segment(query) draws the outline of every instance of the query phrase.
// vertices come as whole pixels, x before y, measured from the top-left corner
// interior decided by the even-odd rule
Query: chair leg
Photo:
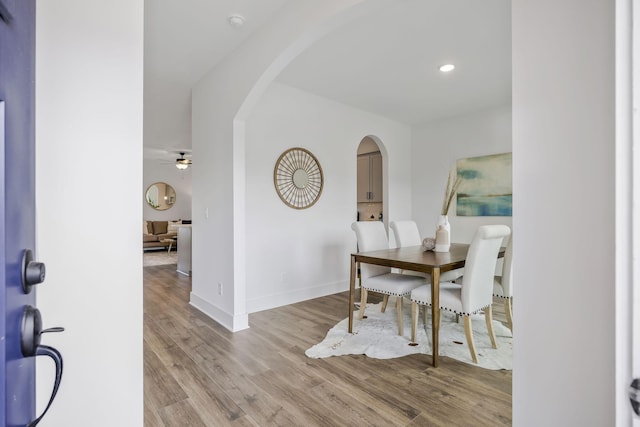
[[[465,332],[471,357],[473,362],[477,364],[478,362],[473,336],[471,322],[471,316],[464,316],[464,324]]]
[[[511,299],[509,298],[505,298],[505,312],[507,317],[508,325],[508,326],[512,333],[513,333],[512,308]]]
[[[366,289],[361,287],[360,290],[361,296],[361,300],[359,312],[359,317],[358,315],[359,320],[363,320],[364,316],[365,308],[367,300],[367,293],[368,293]]]
[[[425,328],[426,331],[427,319],[427,312],[429,307],[428,305],[424,305],[423,308],[423,325]]]
[[[497,344],[495,336],[492,325],[492,306],[490,305],[484,310],[484,314],[486,322],[487,328],[492,344],[493,349],[497,348]]]
[[[389,297],[390,296],[386,294],[383,296],[383,300],[381,308],[381,312],[384,313],[386,310],[387,305]]]
[[[397,316],[398,328],[398,332],[400,336],[403,336],[403,315],[402,311],[403,301],[403,297],[401,296],[396,296],[396,306]]]
[[[419,306],[416,302],[412,302],[411,315],[411,342],[415,343],[416,341],[416,336],[418,320],[418,316]]]

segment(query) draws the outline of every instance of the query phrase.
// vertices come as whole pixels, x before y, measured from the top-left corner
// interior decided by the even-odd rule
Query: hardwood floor
[[[308,359],[303,352],[323,339],[328,330],[345,317],[346,293],[329,296],[253,314],[249,316],[250,329],[232,333],[188,305],[191,278],[175,273],[175,265],[144,267],[144,318],[145,426],[377,426],[492,426],[511,425],[511,371],[490,371],[443,357],[438,368],[431,367],[431,356],[414,355],[396,359],[380,360],[359,356],[346,356],[323,359]],[[494,305],[494,319],[506,321],[501,302]]]

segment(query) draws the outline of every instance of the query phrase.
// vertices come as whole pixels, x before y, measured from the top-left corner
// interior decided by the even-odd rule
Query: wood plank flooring
[[[303,352],[323,339],[328,330],[346,316],[347,293],[329,296],[253,314],[249,316],[250,329],[232,333],[188,305],[191,279],[175,272],[175,265],[144,267],[144,353],[145,427],[225,426],[511,426],[511,371],[490,371],[443,357],[438,368],[431,367],[431,356],[417,355],[387,360],[370,359],[364,356],[346,356],[323,359],[308,359]],[[501,302],[494,305],[494,318],[504,322],[505,318]]]

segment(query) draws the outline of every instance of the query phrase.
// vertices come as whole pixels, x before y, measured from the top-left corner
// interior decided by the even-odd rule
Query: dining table
[[[363,252],[351,253],[349,300],[348,332],[353,334],[353,321],[355,298],[355,286],[360,264],[364,263],[431,274],[432,320],[432,363],[434,367],[438,367],[438,357],[440,314],[439,294],[441,273],[464,267],[470,244],[452,243],[448,252],[435,252],[431,250],[426,250],[421,246],[411,246]],[[504,256],[504,248],[500,249],[499,257]]]

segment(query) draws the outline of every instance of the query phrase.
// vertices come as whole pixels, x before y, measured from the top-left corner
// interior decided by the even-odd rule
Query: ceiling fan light
[[[176,159],[176,165],[177,169],[182,170],[184,170],[188,168],[191,164],[192,163],[190,159],[188,159],[184,158],[185,152],[179,152],[180,156],[180,158]]]

